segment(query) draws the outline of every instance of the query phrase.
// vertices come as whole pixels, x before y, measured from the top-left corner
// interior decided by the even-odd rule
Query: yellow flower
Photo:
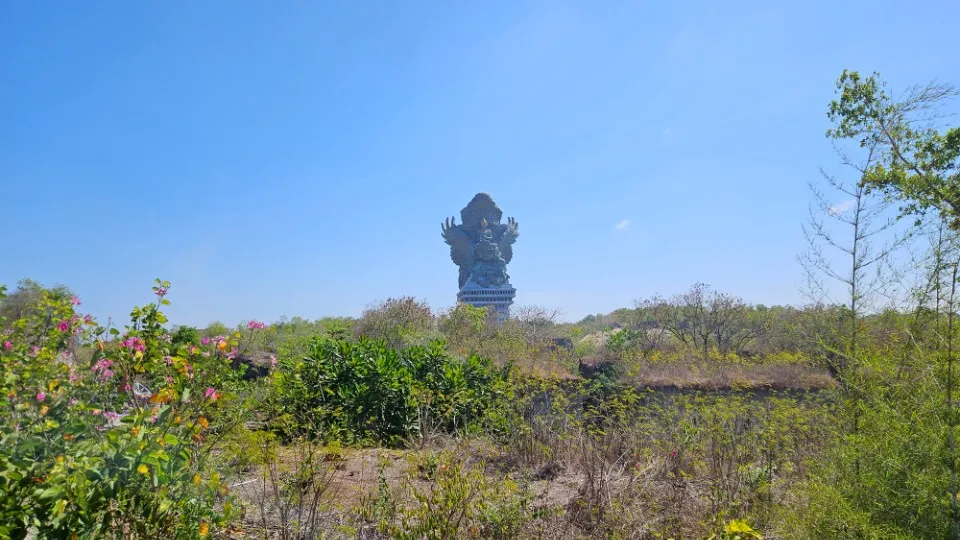
[[[58,455],[56,458],[57,463],[63,464],[62,463],[64,462],[64,458],[62,455]]]
[[[43,416],[49,411],[49,407],[45,405],[41,407],[40,411],[40,415]]]
[[[200,536],[206,536],[209,532],[209,526],[206,522],[202,522],[199,526],[199,532]]]
[[[201,478],[199,474],[195,474],[193,477],[192,481],[194,485],[199,485],[201,481]]]
[[[222,351],[226,350],[227,346],[228,346],[226,341],[222,340],[217,342],[216,347],[218,350]]]
[[[204,417],[200,417],[197,422],[205,429],[207,428],[209,424],[208,420]]]
[[[144,464],[138,465],[137,472],[142,475],[147,475],[149,472],[149,467]]]
[[[138,427],[135,427],[131,428],[131,434],[134,436],[138,435],[139,432],[139,428]]]
[[[73,439],[74,437],[74,435],[70,433],[67,433],[63,435],[63,439],[69,441]]]
[[[52,392],[57,388],[59,384],[59,380],[51,380],[48,384],[48,389],[51,393]]]

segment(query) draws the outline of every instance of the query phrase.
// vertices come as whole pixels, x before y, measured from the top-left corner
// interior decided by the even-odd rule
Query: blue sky
[[[352,315],[388,296],[413,295],[440,309],[455,302],[457,271],[439,234],[443,217],[456,215],[477,191],[487,191],[521,227],[510,272],[519,303],[561,308],[568,320],[629,305],[636,297],[680,292],[699,279],[754,303],[799,303],[801,228],[809,200],[806,182],[837,162],[825,133],[834,80],[844,68],[880,72],[895,88],[936,78],[959,84],[958,2],[578,2],[494,2],[4,2],[0,7],[0,192],[3,198],[0,284],[24,278],[70,285],[94,315],[124,320],[132,305],[148,301],[153,277],[173,281],[171,319],[185,325],[297,316]]]

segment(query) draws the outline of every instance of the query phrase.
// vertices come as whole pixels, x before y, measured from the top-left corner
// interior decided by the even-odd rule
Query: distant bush
[[[424,302],[420,302],[410,296],[400,298],[391,298],[372,308],[365,311],[354,327],[357,335],[372,339],[384,340],[390,347],[401,347],[417,341],[433,329],[435,321],[430,306]]]
[[[498,383],[504,375],[485,358],[473,356],[461,360],[445,353],[443,342],[436,341],[429,346],[413,346],[400,349],[388,347],[384,341],[362,338],[357,341],[328,338],[316,338],[307,357],[301,361],[285,358],[275,379],[274,428],[288,436],[308,429],[320,437],[357,444],[376,443],[398,445],[409,437],[424,437],[437,432],[449,432],[463,429],[479,418],[497,394]]]
[[[179,326],[173,334],[171,344],[175,347],[183,345],[187,346],[192,345],[201,345],[201,338],[199,330],[196,328],[188,326]]]

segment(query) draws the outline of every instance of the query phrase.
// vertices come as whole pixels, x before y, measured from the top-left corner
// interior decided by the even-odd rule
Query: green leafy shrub
[[[371,308],[366,310],[353,328],[358,335],[371,339],[378,339],[385,340],[390,347],[401,347],[419,342],[435,325],[433,314],[428,304],[417,300],[412,297],[391,298]]]
[[[946,442],[950,418],[944,411],[946,394],[937,360],[923,355],[902,358],[896,365],[886,356],[867,354],[860,358],[860,369],[851,371],[848,380],[852,390],[843,396],[837,407],[838,430],[827,452],[811,466],[811,474],[798,487],[799,504],[785,511],[783,529],[801,538],[948,538],[951,530],[950,485],[951,454]]]
[[[193,327],[187,326],[179,326],[173,334],[171,343],[175,348],[181,346],[200,345],[201,341],[201,338],[199,330]]]
[[[226,486],[218,474],[206,472],[203,466],[219,434],[226,430],[236,409],[229,389],[234,379],[222,344],[213,341],[206,347],[182,346],[174,351],[160,306],[170,304],[166,297],[169,283],[158,281],[154,289],[158,301],[132,310],[131,323],[122,335],[115,328],[109,332],[74,311],[80,300],[44,294],[39,311],[6,327],[0,338],[0,391],[7,397],[0,407],[0,537],[23,538],[33,528],[44,538],[194,538],[207,535],[232,516],[232,503],[226,497]],[[79,363],[70,350],[79,343],[92,350],[90,363]]]
[[[385,342],[362,338],[356,342],[343,339],[317,338],[312,344],[310,352],[302,361],[283,359],[274,382],[274,427],[288,436],[305,429],[315,429],[314,435],[350,443],[382,443],[395,446],[411,436],[421,436],[430,431],[454,431],[466,428],[479,418],[497,393],[497,381],[502,380],[502,372],[494,368],[489,360],[476,356],[461,360],[445,354],[444,343],[437,341],[426,347],[414,346],[398,349],[388,347]]]

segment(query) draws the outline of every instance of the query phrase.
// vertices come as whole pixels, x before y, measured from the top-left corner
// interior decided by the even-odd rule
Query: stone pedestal
[[[516,291],[509,283],[496,287],[481,287],[470,279],[457,294],[458,302],[466,303],[476,307],[485,308],[492,305],[499,321],[503,321],[509,318],[509,309],[513,302]]]

